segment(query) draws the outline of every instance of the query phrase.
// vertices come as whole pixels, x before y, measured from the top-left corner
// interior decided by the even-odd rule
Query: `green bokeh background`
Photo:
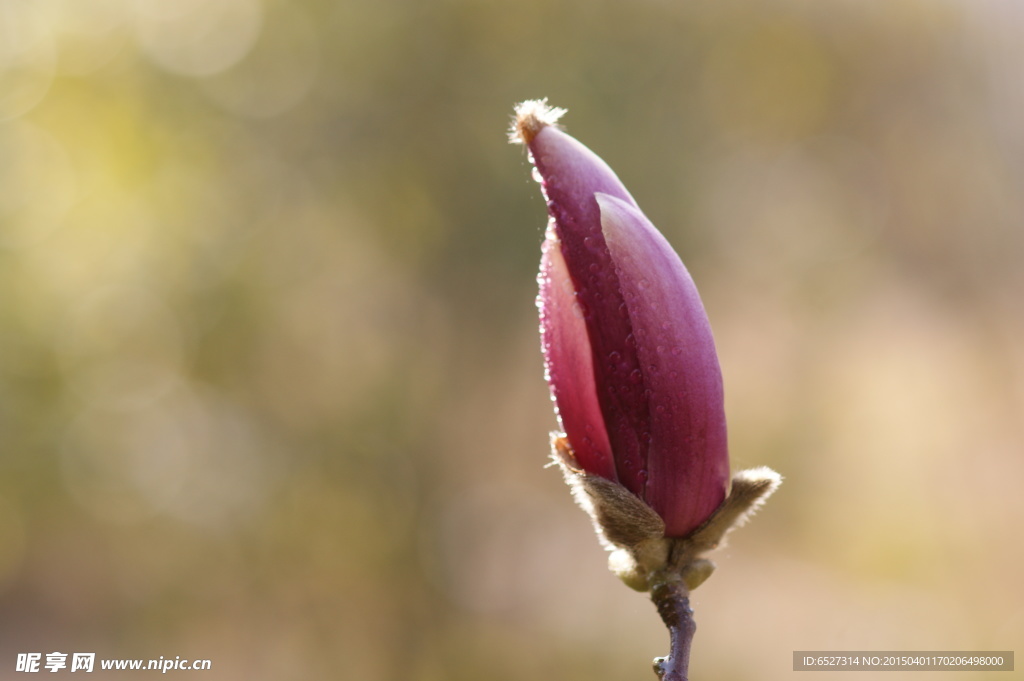
[[[691,678],[721,681],[790,679],[793,650],[1009,650],[1024,641],[1024,496],[1024,133],[1024,8],[1013,0],[689,0],[440,0],[89,0],[0,0],[0,678],[14,678],[18,652],[96,652],[99,658],[210,658],[213,670],[172,675],[233,680],[465,681],[654,679],[649,660],[667,650],[667,637],[650,602],[616,583],[587,523],[544,458],[554,419],[542,373],[533,298],[545,210],[524,153],[503,137],[514,102],[543,95],[569,110],[566,127],[609,162],[689,265],[709,312],[724,369],[733,467],[769,465],[787,477],[781,492],[718,556],[719,570],[693,597],[698,623]]]

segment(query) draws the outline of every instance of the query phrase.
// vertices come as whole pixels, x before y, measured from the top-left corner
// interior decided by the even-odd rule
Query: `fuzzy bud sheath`
[[[693,281],[678,255],[644,214],[614,172],[599,157],[556,125],[564,110],[549,107],[545,100],[530,100],[516,106],[510,139],[526,146],[546,200],[549,220],[542,249],[538,302],[545,367],[561,430],[552,435],[552,454],[576,500],[593,521],[598,537],[610,552],[609,566],[628,586],[651,595],[670,632],[671,654],[655,661],[655,671],[663,681],[686,680],[690,642],[695,628],[687,597],[715,568],[705,555],[719,545],[728,531],[742,524],[782,482],[780,476],[766,467],[736,473],[730,484],[722,378],[708,318]]]

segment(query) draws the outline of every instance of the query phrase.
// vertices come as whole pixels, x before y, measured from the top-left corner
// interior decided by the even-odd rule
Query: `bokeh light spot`
[[[54,77],[56,58],[51,30],[35,3],[18,0],[5,0],[0,6],[0,121],[15,118],[31,110],[46,96]]]
[[[254,118],[268,118],[282,114],[301,102],[310,90],[316,79],[320,59],[318,37],[310,20],[298,6],[284,5],[269,9],[266,21],[274,26],[274,31],[264,31],[246,56],[230,68],[203,81],[204,89],[211,98],[231,113]]]
[[[185,76],[209,76],[230,68],[247,54],[260,32],[262,21],[262,7],[258,0],[178,0],[172,3],[159,0],[139,0],[136,4],[136,35],[143,49],[157,65],[172,73]]]

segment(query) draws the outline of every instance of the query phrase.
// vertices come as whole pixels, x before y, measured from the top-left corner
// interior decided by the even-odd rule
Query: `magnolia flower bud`
[[[648,576],[665,567],[671,553],[678,574],[691,575],[687,583],[698,583],[710,574],[710,564],[698,555],[715,547],[727,530],[779,484],[774,472],[752,499],[740,494],[741,506],[726,502],[729,472],[722,378],[709,322],[695,285],[681,260],[605,162],[555,124],[564,111],[548,107],[545,101],[527,101],[517,106],[511,139],[526,144],[547,203],[549,221],[542,250],[538,300],[546,373],[562,431],[554,440],[555,457],[581,506],[589,512],[602,539],[613,552],[611,567],[630,585],[646,591]],[[686,549],[670,548],[686,538]]]
[[[692,279],[677,254],[645,216],[615,174],[597,155],[555,126],[564,110],[549,108],[545,101],[526,101],[516,107],[511,139],[526,145],[548,206],[549,220],[542,251],[538,300],[546,375],[563,432],[552,434],[553,455],[580,506],[590,515],[600,539],[611,552],[608,565],[629,587],[649,593],[670,633],[670,656],[655,659],[654,669],[660,681],[686,681],[691,642],[695,628],[688,594],[712,574],[714,564],[702,556],[718,546],[728,531],[741,524],[781,483],[778,474],[765,467],[737,473],[726,497],[729,470],[722,379],[709,322]]]
[[[550,220],[542,252],[539,304],[547,375],[566,437],[580,469],[618,483],[644,501],[664,520],[666,537],[683,537],[705,522],[725,498],[729,470],[721,373],[708,320],[692,279],[677,254],[645,216],[612,170],[594,153],[552,124],[554,113],[539,102],[528,102],[518,107],[521,135],[528,147],[548,203]]]

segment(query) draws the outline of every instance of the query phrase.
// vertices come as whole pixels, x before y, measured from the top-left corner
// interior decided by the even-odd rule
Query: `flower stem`
[[[655,658],[654,669],[660,681],[687,681],[691,642],[696,629],[692,610],[689,604],[689,591],[682,579],[677,578],[657,582],[651,589],[651,597],[662,619],[668,628],[670,636],[670,649],[668,657]]]

